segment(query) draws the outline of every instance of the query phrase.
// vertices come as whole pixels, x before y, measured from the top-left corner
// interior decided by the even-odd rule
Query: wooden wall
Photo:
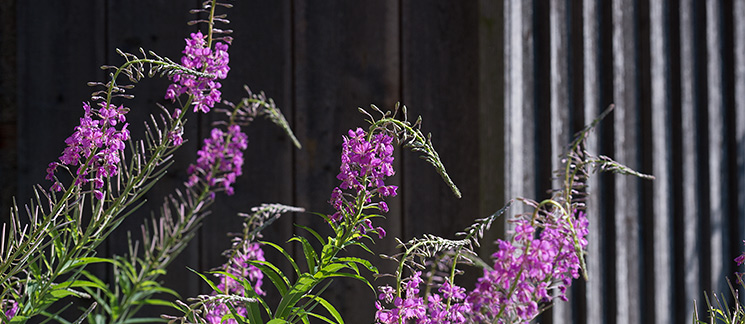
[[[541,318],[540,323],[689,323],[694,299],[702,303],[704,291],[725,291],[725,277],[737,270],[732,259],[740,253],[745,230],[745,1],[640,0],[586,1],[432,1],[418,0],[344,1],[238,1],[228,13],[235,39],[231,49],[231,71],[224,85],[225,99],[239,100],[243,83],[267,93],[281,107],[304,147],[296,151],[279,129],[265,121],[257,121],[247,130],[250,140],[244,172],[233,197],[220,197],[197,237],[174,265],[165,281],[187,297],[207,290],[185,267],[207,270],[225,262],[219,253],[230,245],[225,232],[240,230],[237,214],[263,202],[280,202],[329,213],[328,197],[337,180],[342,133],[365,122],[356,109],[373,103],[386,109],[401,101],[413,116],[421,115],[449,172],[464,194],[462,200],[454,197],[432,169],[410,152],[396,153],[397,174],[391,181],[402,186],[385,223],[389,236],[376,244],[376,252],[392,252],[394,236],[406,239],[426,233],[450,236],[517,196],[543,198],[552,186],[551,171],[559,162],[558,155],[574,133],[612,102],[617,108],[590,140],[591,149],[658,177],[652,182],[604,174],[591,181],[589,269],[591,281],[575,284],[568,303],[557,306]],[[85,0],[66,2],[10,0],[2,4],[0,115],[0,210],[6,218],[10,193],[27,202],[32,184],[42,182],[46,165],[58,157],[90,93],[85,82],[106,78],[99,65],[121,63],[113,48],[133,52],[142,47],[177,60],[190,31],[188,9],[198,6],[198,1],[145,1]],[[337,281],[329,294],[350,323],[372,322],[374,294],[357,282]],[[185,170],[214,116],[191,116],[187,145],[178,152],[177,162],[161,188],[148,195],[153,206],[186,178]],[[166,80],[144,80],[134,91],[130,120],[142,120],[163,102]],[[285,218],[266,233],[266,239],[282,241],[299,232],[290,223],[320,224],[316,217],[298,214]],[[135,230],[148,215],[145,208],[113,235],[101,253],[122,252],[126,230]],[[500,236],[501,225],[490,235]]]

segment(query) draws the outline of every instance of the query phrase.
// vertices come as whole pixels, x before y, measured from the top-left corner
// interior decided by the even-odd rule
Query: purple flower
[[[447,281],[440,287],[439,291],[442,295],[431,293],[426,299],[418,295],[420,291],[419,287],[424,281],[421,277],[421,272],[415,272],[409,278],[402,280],[402,289],[406,292],[405,297],[394,297],[395,290],[388,286],[379,287],[381,292],[376,303],[376,323],[398,323],[399,319],[404,320],[412,320],[416,324],[433,323],[467,323],[469,307],[463,301],[466,296],[465,289],[451,284]],[[393,309],[386,309],[380,301],[390,302],[393,301]],[[450,307],[442,298],[449,299]]]
[[[17,313],[19,309],[19,304],[14,300],[7,300],[3,301],[3,309],[5,309],[5,313],[4,311],[5,316],[8,320],[13,319],[13,318]]]
[[[195,70],[214,75],[216,79],[226,79],[229,69],[228,62],[229,64],[228,44],[217,42],[213,49],[207,47],[206,36],[199,32],[191,34],[186,40],[186,47],[182,52],[184,55],[181,60],[181,64],[186,67]],[[185,94],[193,96],[194,111],[209,112],[216,102],[221,100],[220,83],[211,78],[199,77],[190,74],[178,73],[170,77],[174,83],[169,86],[166,92],[165,99],[175,100],[180,95]]]
[[[100,200],[104,196],[101,190],[104,185],[104,179],[117,175],[121,153],[125,147],[124,142],[128,140],[130,136],[125,115],[129,110],[123,106],[107,105],[103,103],[99,104],[100,108],[96,110],[92,109],[88,103],[83,103],[84,115],[80,120],[80,124],[76,126],[73,134],[64,141],[67,145],[60,157],[60,162],[53,162],[48,165],[46,179],[54,181],[51,189],[58,192],[64,190],[60,182],[56,179],[55,174],[57,167],[61,165],[75,166],[80,165],[75,172],[76,178],[74,185],[81,186],[89,182],[93,184],[95,197]],[[123,124],[120,129],[115,128],[119,124]]]
[[[745,263],[745,253],[744,253],[737,257],[736,257],[734,261],[736,262],[738,266],[743,265],[741,264]],[[745,240],[742,242],[745,243]]]
[[[349,130],[347,136],[343,137],[340,171],[336,177],[342,183],[333,190],[329,202],[336,211],[328,217],[334,223],[345,220],[345,215],[352,217],[358,214],[357,205],[360,201],[366,203],[361,209],[376,208],[382,212],[388,212],[388,206],[384,201],[373,202],[373,198],[383,199],[382,198],[396,195],[397,186],[386,186],[384,180],[395,173],[392,165],[393,159],[393,138],[387,134],[379,133],[371,136],[362,129],[358,128],[354,130]],[[360,232],[364,234],[369,231],[377,233],[380,238],[385,237],[385,230],[379,227],[373,227],[369,220],[365,220],[365,224],[355,224]],[[349,221],[358,221],[354,218]]]
[[[205,320],[210,324],[239,324],[235,319],[229,319],[222,321],[224,315],[230,314],[230,310],[226,304],[222,303],[215,303],[211,304],[207,307],[207,311],[205,315]],[[243,317],[247,316],[247,311],[245,307],[234,305],[233,306],[237,314]]]
[[[499,250],[492,255],[494,262],[494,269],[485,269],[484,274],[477,282],[475,289],[466,296],[474,320],[479,321],[489,320],[501,313],[504,318],[527,322],[534,318],[539,312],[538,303],[551,302],[553,297],[548,293],[548,287],[553,286],[560,288],[558,298],[566,300],[565,293],[574,278],[579,278],[580,263],[575,244],[575,235],[581,251],[587,247],[588,221],[583,212],[579,211],[567,220],[553,215],[548,215],[535,225],[543,228],[536,239],[534,224],[530,221],[523,219],[517,221],[513,238],[514,243],[506,241],[499,240]]]
[[[224,266],[224,270],[239,279],[244,278],[248,279],[252,284],[254,291],[259,295],[263,295],[267,294],[261,288],[263,281],[263,273],[256,267],[248,263],[251,260],[265,261],[264,254],[259,243],[241,242],[241,248],[237,250],[235,254]],[[221,322],[223,316],[231,313],[226,303],[215,302],[207,305],[207,310],[205,317],[208,323],[230,323],[237,324],[236,320],[230,319],[225,322]],[[219,279],[218,288],[222,294],[229,295],[237,295],[245,297],[245,290],[242,283],[226,275],[218,275]],[[239,305],[232,305],[235,309],[238,315],[245,317],[247,314],[246,308]]]
[[[203,147],[197,152],[198,156],[196,165],[191,165],[188,170],[190,177],[187,182],[187,186],[191,187],[197,184],[201,180],[205,182],[209,187],[220,185],[229,196],[235,192],[232,186],[238,176],[242,175],[243,156],[243,152],[247,147],[247,135],[243,133],[238,125],[230,125],[227,133],[219,128],[212,129],[210,137],[205,139]],[[200,173],[204,178],[200,178]]]

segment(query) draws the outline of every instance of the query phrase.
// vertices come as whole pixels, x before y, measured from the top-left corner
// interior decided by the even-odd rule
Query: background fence
[[[226,99],[240,99],[242,82],[267,93],[283,110],[305,148],[296,151],[281,131],[261,120],[250,126],[244,176],[238,181],[235,197],[220,197],[196,239],[172,267],[165,281],[187,297],[207,290],[184,266],[206,271],[225,262],[219,252],[230,246],[225,230],[239,230],[240,219],[234,215],[262,202],[282,202],[325,213],[331,209],[326,202],[336,182],[342,133],[365,122],[355,108],[373,103],[388,109],[401,100],[413,115],[420,115],[454,181],[462,188],[463,199],[455,199],[433,170],[409,151],[397,155],[395,183],[402,185],[385,224],[389,236],[375,245],[378,252],[393,252],[393,237],[409,238],[426,233],[448,236],[500,208],[506,200],[518,196],[542,198],[552,186],[551,173],[573,133],[613,102],[617,108],[589,141],[590,148],[658,178],[653,182],[604,174],[591,180],[589,269],[591,280],[572,287],[569,303],[560,304],[542,317],[541,323],[690,323],[694,300],[703,301],[703,291],[726,291],[725,278],[737,270],[732,260],[742,250],[745,227],[745,1],[640,0],[586,1],[266,1],[238,1],[228,13],[236,41],[231,48],[231,71],[224,90]],[[178,59],[184,39],[195,28],[186,26],[189,9],[198,6],[198,1],[137,0],[26,1],[0,1],[0,209],[6,218],[12,194],[21,202],[28,201],[32,183],[44,183],[45,166],[59,155],[90,93],[85,82],[106,79],[98,65],[121,63],[113,48],[134,52],[140,47]],[[372,322],[374,296],[361,284],[339,280],[331,294],[350,323]],[[194,159],[199,141],[208,130],[211,116],[194,116],[187,134],[189,139],[164,182],[176,187],[186,179],[185,166]],[[136,87],[130,120],[143,120],[163,98],[166,80],[147,80]],[[102,249],[102,253],[122,252],[127,230],[136,230],[148,213],[131,217]],[[284,240],[294,233],[292,222],[314,223],[312,216],[296,215],[282,220],[265,234],[269,240]],[[173,187],[154,191],[147,197],[156,205]]]

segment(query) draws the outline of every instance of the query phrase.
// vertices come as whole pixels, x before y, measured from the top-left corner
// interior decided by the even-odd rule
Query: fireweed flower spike
[[[548,291],[549,287],[558,287],[560,299],[566,301],[565,294],[573,279],[580,278],[580,261],[575,249],[572,230],[566,219],[549,215],[542,224],[538,224],[522,218],[516,222],[515,233],[511,241],[498,240],[499,250],[492,255],[494,262],[493,269],[484,269],[484,275],[477,282],[476,287],[467,297],[471,312],[476,315],[476,319],[481,321],[496,317],[512,319],[527,322],[539,314],[539,303],[550,303],[554,298]],[[584,213],[580,211],[574,213],[575,217],[570,218],[583,252],[587,245],[588,221]],[[541,228],[538,238],[533,237],[537,227]]]
[[[122,152],[125,147],[125,143],[130,137],[125,116],[129,109],[122,106],[99,104],[99,109],[92,109],[88,103],[83,103],[84,114],[72,135],[65,140],[67,146],[60,157],[60,162],[52,162],[47,169],[46,179],[54,181],[51,189],[58,192],[64,189],[55,176],[56,169],[61,165],[78,166],[75,172],[75,186],[82,186],[89,182],[93,184],[94,195],[98,200],[103,198],[102,189],[104,185],[104,179],[117,175],[119,171],[118,166]],[[118,130],[117,125],[122,125]]]
[[[509,221],[514,223],[514,232],[509,240],[498,240],[498,251],[492,255],[493,266],[478,258],[472,247],[478,246],[492,223],[504,213],[512,202],[499,211],[485,218],[477,220],[462,232],[457,234],[465,237],[460,240],[451,240],[428,234],[400,244],[405,252],[389,257],[399,263],[395,273],[396,287],[381,287],[376,305],[376,322],[384,323],[528,323],[557,298],[566,300],[565,294],[572,281],[584,273],[584,255],[587,245],[588,219],[581,210],[585,206],[579,198],[583,196],[584,184],[592,170],[612,171],[624,175],[632,175],[649,179],[654,177],[639,173],[609,158],[593,156],[583,148],[585,139],[601,118],[609,113],[609,109],[582,131],[571,144],[556,175],[563,182],[561,188],[554,191],[552,198],[538,202],[527,199],[518,199],[533,208],[533,213],[517,215]],[[455,286],[456,267],[462,262],[483,268],[483,274],[472,291]],[[432,271],[427,274],[429,282],[424,296],[418,296],[419,290],[412,289],[421,281],[418,269],[424,269],[426,265],[432,265]],[[426,154],[431,143],[415,138],[409,145]],[[434,166],[439,161],[435,153],[425,156]],[[402,278],[407,267],[413,273],[409,278]],[[428,292],[440,282],[438,293]],[[440,272],[449,268],[449,276]],[[410,130],[402,126],[393,130]],[[555,297],[552,291],[555,287],[558,293]],[[745,261],[744,256],[737,261]],[[422,307],[427,313],[421,313]]]
[[[201,180],[209,187],[218,186],[222,187],[229,196],[235,192],[232,186],[238,176],[242,175],[243,156],[243,152],[247,147],[247,138],[246,134],[242,132],[240,126],[233,124],[228,127],[228,131],[226,132],[219,128],[213,128],[210,137],[205,139],[203,147],[198,152],[198,156],[196,165],[190,165],[189,170],[190,176],[186,186],[193,187]]]
[[[231,258],[223,267],[228,273],[240,279],[244,278],[249,280],[254,290],[257,294],[262,296],[266,294],[262,289],[263,273],[255,266],[249,264],[251,260],[261,261],[265,261],[264,254],[259,243],[244,241],[240,241],[241,246]],[[207,309],[205,316],[206,323],[215,324],[223,323],[222,318],[226,315],[231,313],[226,302],[213,302],[206,305]],[[220,274],[218,288],[223,294],[230,295],[237,295],[242,297],[246,297],[245,290],[242,284],[229,276]],[[238,305],[232,305],[240,316],[246,316],[247,312],[245,307]],[[225,323],[232,324],[238,323],[235,319],[230,319]],[[213,291],[212,295],[216,295],[217,291]]]
[[[385,212],[389,211],[386,203],[382,201],[373,204],[373,198],[377,196],[381,199],[385,197],[391,197],[396,195],[397,186],[392,185],[388,186],[384,182],[385,178],[395,174],[392,165],[393,159],[393,138],[387,134],[379,133],[371,136],[361,128],[348,131],[348,136],[343,137],[340,171],[336,178],[342,183],[333,190],[329,202],[336,211],[328,218],[333,222],[348,221],[356,224],[360,221],[355,218],[359,211],[357,207],[359,203],[365,204],[361,208],[373,207]],[[386,235],[384,229],[373,227],[370,219],[366,219],[357,225],[360,233],[364,234],[369,231],[377,234],[381,238]]]
[[[165,98],[174,101],[183,93],[193,97],[194,112],[201,111],[207,114],[215,103],[221,101],[221,94],[220,89],[222,85],[215,79],[226,79],[229,69],[228,43],[216,42],[212,50],[206,40],[207,36],[199,32],[191,34],[186,40],[186,48],[182,51],[184,55],[181,60],[181,64],[185,67],[216,76],[212,78],[185,74],[173,74],[170,78],[174,83],[169,86],[166,92]]]

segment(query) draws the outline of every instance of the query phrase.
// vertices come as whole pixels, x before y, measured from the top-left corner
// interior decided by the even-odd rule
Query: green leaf
[[[210,280],[207,277],[193,269],[192,269],[188,267],[186,268],[199,276],[215,291],[220,291],[222,290],[218,289],[216,285]]]
[[[370,289],[375,293],[375,289],[367,279],[359,275],[350,273],[340,272],[335,272],[327,275],[325,278],[340,277],[344,277],[356,279],[363,282],[367,284]]]
[[[155,318],[149,317],[151,318],[140,318],[128,319],[123,322],[120,323],[124,324],[128,324],[145,323],[164,322],[168,321],[167,320],[160,318]]]
[[[365,266],[368,270],[375,274],[379,274],[377,267],[376,267],[369,261],[368,260],[356,257],[341,257],[336,259],[336,261],[341,262],[351,262]]]
[[[255,291],[253,287],[249,284],[246,288],[247,292],[247,297],[254,298],[260,302],[256,303],[249,303],[246,307],[249,323],[254,324],[259,324],[263,323],[261,316],[261,312],[259,308],[259,303],[264,307],[270,318],[271,316],[271,311],[266,303]]]
[[[279,319],[275,318],[266,323],[267,324],[282,324],[289,323],[289,322],[283,319]]]
[[[310,228],[309,227],[297,224],[294,224],[295,226],[303,229],[311,233],[318,241],[321,245],[325,245],[325,243],[322,238],[317,232]]]
[[[300,277],[301,273],[294,259],[281,247],[276,244],[272,243],[273,242],[262,241],[261,244],[267,245],[274,248],[284,255],[291,264],[296,273],[297,276]]]
[[[361,242],[357,241],[354,241],[349,244],[349,245],[353,245],[361,247],[363,249],[369,253],[374,255],[374,253],[371,249],[367,247],[367,245]]]
[[[319,296],[311,295],[313,296],[309,296],[319,303],[333,316],[336,321],[336,323],[340,323],[343,324],[344,322],[340,314],[336,308],[333,305],[323,298]],[[318,318],[323,319],[330,323],[333,323],[324,317],[320,317]],[[320,316],[311,312],[310,315],[315,316]]]
[[[286,318],[290,313],[292,309],[299,300],[318,283],[318,279],[306,273],[303,273],[295,284],[291,288],[286,295],[284,295],[279,304],[275,313],[275,317],[280,318]]]
[[[76,281],[68,282],[64,282],[59,284],[58,286],[63,286],[68,288],[89,287],[101,289],[106,289],[106,287],[101,285],[100,282],[81,280],[74,280]]]
[[[332,263],[327,265],[314,275],[314,277],[321,279],[331,276],[331,275],[336,273],[340,270],[346,267],[346,265],[344,264],[336,263]]]
[[[316,253],[308,240],[303,237],[299,236],[292,237],[289,241],[299,241],[302,243],[304,255],[308,266],[308,271],[313,275],[316,271],[317,254]]]
[[[226,303],[226,305],[229,309],[232,316],[228,317],[233,319],[240,324],[245,324],[244,318],[238,314],[237,313],[234,306],[233,307],[232,303]],[[223,316],[223,320],[224,319],[229,316],[225,315],[227,316]]]
[[[282,274],[281,270],[272,264],[268,262],[264,261],[253,260],[249,260],[250,264],[257,267],[260,270],[266,275],[277,289],[280,295],[284,295],[287,291],[289,287],[290,283],[289,279]]]
[[[147,299],[136,302],[135,304],[151,305],[164,306],[173,306],[173,303],[169,301],[160,299]]]
[[[327,323],[336,324],[336,323],[324,316],[310,312],[306,312],[308,313],[303,313],[304,317],[303,316],[304,322],[306,322],[305,319],[307,319],[308,314],[309,315],[322,320],[326,322]],[[308,323],[310,322],[308,321],[307,321]]]

